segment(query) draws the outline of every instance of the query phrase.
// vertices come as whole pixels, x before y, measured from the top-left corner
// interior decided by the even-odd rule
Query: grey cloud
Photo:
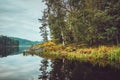
[[[40,34],[39,33],[39,29],[40,23],[36,20],[42,16],[42,12],[45,6],[41,2],[41,0],[0,0],[0,34],[11,36],[16,36],[20,37],[19,36],[23,38],[34,40],[40,40],[41,38]],[[31,35],[33,36],[28,36]]]

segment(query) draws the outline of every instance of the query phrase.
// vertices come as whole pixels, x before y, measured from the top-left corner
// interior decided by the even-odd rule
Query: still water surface
[[[52,61],[45,59],[41,57],[28,55],[23,55],[21,51],[25,49],[26,48],[21,48],[23,49],[19,49],[20,51],[10,53],[10,51],[7,53],[6,51],[6,55],[2,56],[2,54],[0,54],[1,55],[0,60],[0,80],[120,80],[120,70],[118,69],[114,69],[110,67],[109,66],[105,68],[101,68],[97,66],[92,66],[91,64],[85,63],[81,63],[77,61],[72,61],[64,60],[64,61],[59,59]]]
[[[25,56],[21,53],[22,51],[23,50],[27,48],[25,47],[23,48],[22,46],[19,50],[19,51],[16,52],[16,49],[14,52],[12,48],[11,50],[12,50],[11,52],[9,48],[9,50],[2,51],[6,53],[0,53],[0,57],[1,55],[0,60],[0,80],[38,80],[39,76],[40,74],[41,76],[41,74],[40,70],[39,70],[41,66],[41,62],[43,59],[43,58],[36,56],[30,56],[32,55]],[[48,62],[50,62],[49,59]],[[49,67],[48,69],[50,70]]]

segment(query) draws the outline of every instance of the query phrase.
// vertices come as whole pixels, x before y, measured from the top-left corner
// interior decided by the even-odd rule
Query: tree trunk
[[[64,36],[63,31],[61,31],[62,41],[63,47],[65,44],[65,40]]]
[[[120,36],[116,35],[116,45],[120,44],[119,43],[118,37]]]

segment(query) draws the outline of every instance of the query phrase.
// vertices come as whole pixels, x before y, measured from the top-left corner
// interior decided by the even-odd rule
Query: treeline
[[[44,11],[44,15],[43,15],[42,19],[39,19],[40,22],[42,22],[42,26],[40,26],[41,33],[45,41],[46,40],[47,42],[47,26],[49,27],[52,39],[56,41],[58,43],[68,44],[71,43],[81,43],[79,42],[85,43],[91,45],[110,44],[119,44],[120,42],[120,0],[56,0],[43,0],[47,7]]]
[[[19,45],[21,46],[22,45],[26,46],[24,45],[28,46],[26,45],[32,45],[40,43],[39,41],[33,41],[29,40],[16,37],[9,37],[12,39],[19,41]]]
[[[19,41],[12,39],[6,36],[0,36],[0,47],[16,47],[14,46],[18,47],[19,45]]]
[[[6,36],[0,35],[0,57],[5,57],[11,54],[12,53],[17,52],[19,49],[19,41],[12,39]]]

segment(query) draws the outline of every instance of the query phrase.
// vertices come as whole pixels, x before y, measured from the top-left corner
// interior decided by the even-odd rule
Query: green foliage
[[[5,47],[12,47],[16,46],[17,48],[19,45],[19,41],[12,38],[6,36],[0,35],[0,49],[1,49]]]
[[[111,1],[113,0],[108,1],[102,0],[65,0],[58,0],[57,2],[53,0],[43,0],[46,4],[47,6],[46,13],[43,13],[48,15],[46,18],[48,25],[50,29],[52,39],[56,40],[57,43],[61,43],[65,44],[83,42],[92,45],[111,44],[119,44],[120,42],[120,28],[119,24],[120,20],[120,14],[119,16],[120,10],[120,4],[119,6],[120,1],[119,0]]]
[[[48,15],[46,11],[45,9],[44,12],[42,13],[44,13],[42,17],[42,19],[37,19],[43,24],[39,27],[42,38],[43,36],[43,41],[46,42],[48,41],[48,32],[47,28],[48,24],[47,19],[46,19]]]
[[[63,45],[68,44],[68,45],[72,43],[82,43],[93,46],[96,45],[100,47],[96,48],[92,48],[76,49],[74,51],[73,47],[78,48],[75,46],[61,46],[57,48],[57,46],[46,47],[46,52],[53,51],[52,54],[52,55],[56,56],[54,55],[65,57],[69,59],[79,59],[84,61],[88,61],[95,64],[99,64],[103,66],[110,64],[114,65],[114,62],[120,62],[120,49],[116,47],[103,46],[99,46],[99,45],[103,45],[120,44],[120,4],[120,0],[75,0],[56,0],[58,1],[52,0],[43,0],[47,6],[47,13],[44,13],[48,15],[46,18],[49,28],[50,28],[51,38],[57,42],[63,44]],[[50,53],[46,54],[49,55],[49,54]],[[60,50],[57,49],[59,48]],[[55,54],[54,52],[55,50]]]

